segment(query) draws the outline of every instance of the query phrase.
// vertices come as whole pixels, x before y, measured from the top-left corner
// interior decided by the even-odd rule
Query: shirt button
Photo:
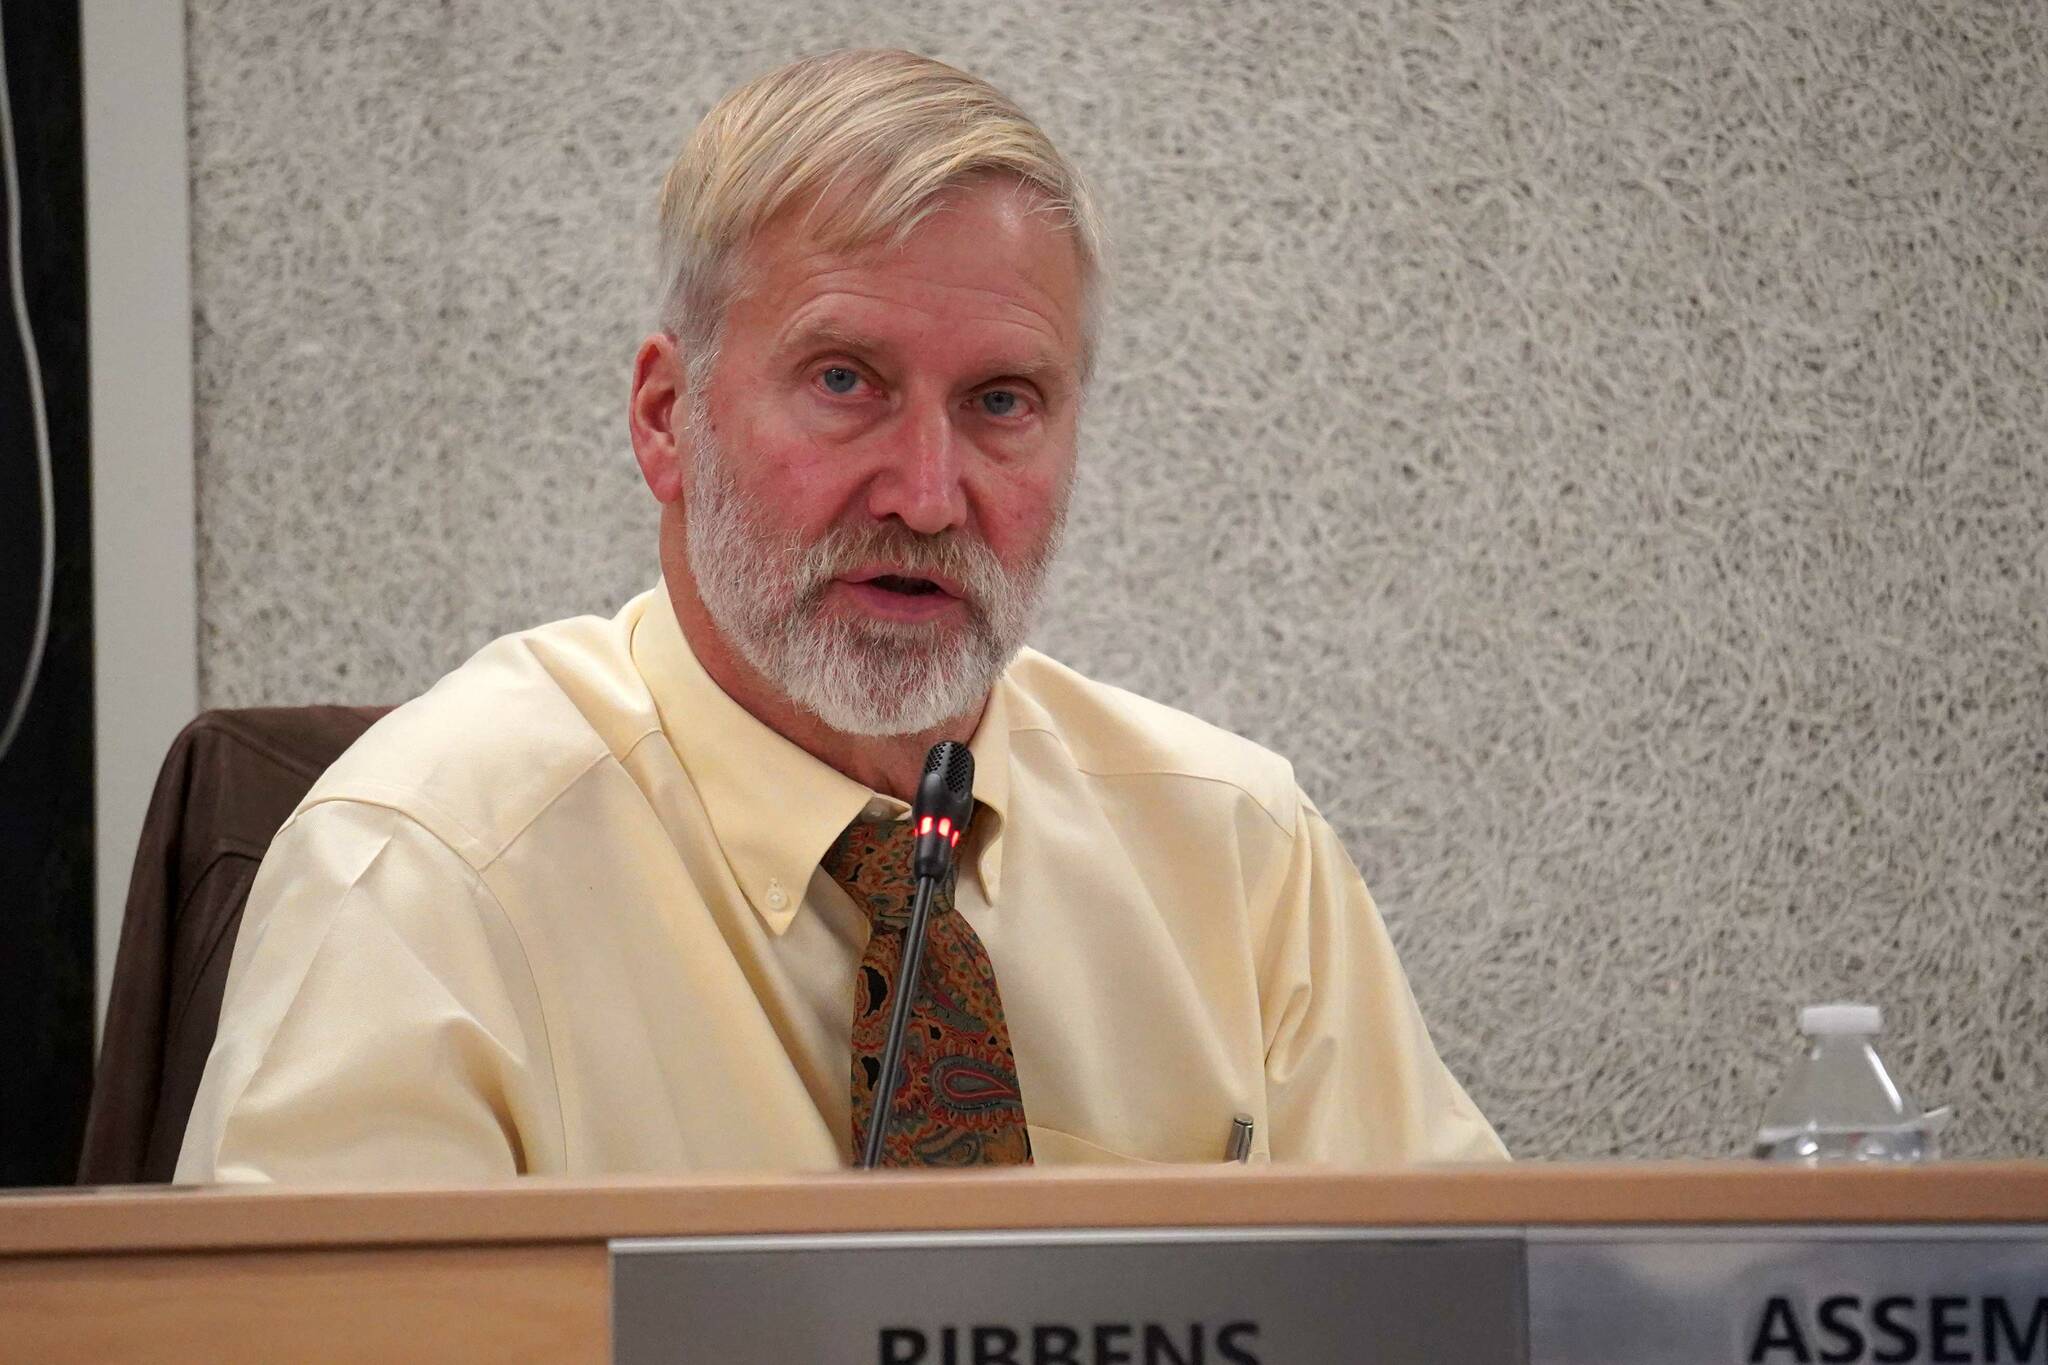
[[[786,908],[789,902],[789,898],[779,883],[770,882],[766,897],[767,903],[771,909],[780,910]]]

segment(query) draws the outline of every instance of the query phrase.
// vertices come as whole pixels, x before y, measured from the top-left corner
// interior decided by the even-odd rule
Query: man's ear
[[[691,453],[685,417],[689,407],[684,362],[673,337],[657,332],[644,340],[636,355],[628,412],[630,438],[644,480],[658,502],[669,505],[681,496]]]

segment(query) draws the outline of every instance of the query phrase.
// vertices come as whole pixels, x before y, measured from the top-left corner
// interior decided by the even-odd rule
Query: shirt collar
[[[907,803],[871,790],[814,757],[740,707],[703,669],[679,626],[665,583],[651,592],[632,633],[631,654],[656,704],[664,734],[702,801],[715,838],[739,887],[768,929],[779,937],[792,923],[823,855],[847,825],[870,809],[907,814]],[[970,747],[975,757],[977,815],[967,838],[986,900],[994,905],[999,878],[1002,829],[1009,796],[1008,676],[998,681]]]

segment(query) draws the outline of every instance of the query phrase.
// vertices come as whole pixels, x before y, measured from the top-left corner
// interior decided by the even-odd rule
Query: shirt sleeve
[[[1349,1165],[1505,1159],[1504,1146],[1437,1054],[1376,905],[1340,840],[1304,794],[1264,956],[1261,983],[1272,1159]]]
[[[278,833],[255,879],[232,960],[216,1039],[194,1102],[176,1171],[178,1181],[487,1180],[560,1165],[562,1128],[537,991],[515,930],[475,870],[430,832],[395,810],[335,800],[304,809]]]

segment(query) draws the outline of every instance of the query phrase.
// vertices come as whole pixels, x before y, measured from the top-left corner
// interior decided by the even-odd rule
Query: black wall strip
[[[69,1183],[74,1175],[91,1075],[93,1028],[93,698],[83,148],[78,6],[74,0],[3,0],[6,72],[17,149],[25,288],[43,379],[55,486],[56,572],[50,634],[31,708],[11,751],[0,762],[0,1186]],[[29,654],[39,588],[42,531],[37,464],[26,367],[0,256],[0,728],[4,728]]]

